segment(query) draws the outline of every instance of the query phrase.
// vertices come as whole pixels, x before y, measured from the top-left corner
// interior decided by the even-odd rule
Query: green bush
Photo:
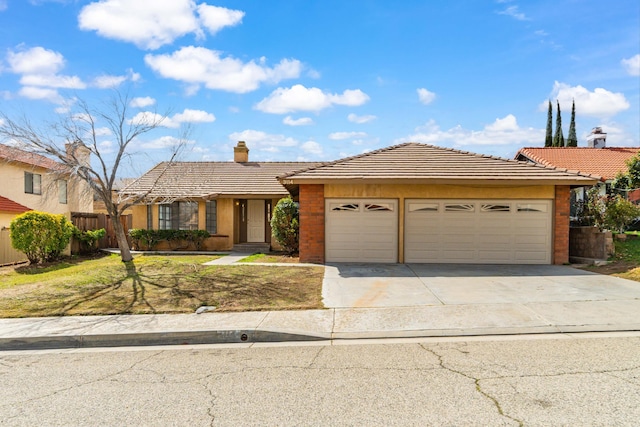
[[[598,189],[594,187],[587,192],[586,200],[579,206],[578,213],[578,217],[580,225],[595,226],[602,230],[609,230],[618,233],[623,233],[630,223],[635,219],[640,217],[640,207],[627,200],[618,194],[605,196],[599,194]]]
[[[134,247],[139,250],[146,248],[146,250],[154,250],[158,243],[162,241],[167,241],[172,249],[178,249],[177,245],[181,243],[192,244],[196,250],[200,250],[203,242],[206,238],[210,236],[209,232],[205,230],[158,230],[132,229],[128,232],[132,239]]]
[[[10,228],[12,247],[24,253],[31,263],[40,263],[57,259],[68,244],[73,232],[74,226],[63,214],[51,214],[43,212],[29,211],[18,216],[11,221]]]
[[[299,248],[299,209],[298,204],[291,199],[291,197],[280,199],[273,211],[271,222],[272,233],[276,240],[288,254],[292,254],[297,253]]]
[[[95,230],[89,230],[85,231],[81,230],[74,226],[73,233],[73,238],[80,242],[81,252],[92,252],[96,250],[95,243],[106,235],[106,231],[104,228]]]

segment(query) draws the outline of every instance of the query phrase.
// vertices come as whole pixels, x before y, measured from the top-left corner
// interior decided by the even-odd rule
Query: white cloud
[[[621,63],[625,69],[628,74],[634,76],[640,76],[640,54],[639,54],[627,59],[621,59]]]
[[[350,113],[347,117],[347,119],[351,122],[359,124],[362,124],[370,122],[378,118],[374,115],[367,115],[359,116],[353,113]]]
[[[254,106],[255,109],[268,113],[281,114],[289,113],[299,111],[313,111],[317,112],[333,105],[360,106],[369,100],[369,96],[359,89],[353,90],[346,90],[341,94],[324,93],[321,89],[313,87],[309,89],[302,85],[298,84],[288,88],[279,88],[274,91],[267,97]]]
[[[106,127],[100,127],[95,129],[96,136],[107,136],[112,135],[112,132],[110,128]]]
[[[239,93],[245,93],[257,89],[261,83],[277,83],[283,79],[298,78],[303,67],[299,60],[292,59],[284,59],[273,67],[266,66],[266,59],[262,58],[257,62],[253,60],[245,63],[232,57],[222,57],[220,52],[201,47],[186,46],[171,54],[153,55],[148,53],[145,57],[145,61],[149,67],[162,76],[194,85],[203,85],[207,88]]]
[[[17,92],[22,96],[31,99],[46,100],[58,104],[64,104],[64,99],[56,90],[60,88],[69,89],[85,89],[86,85],[79,77],[57,74],[65,67],[65,59],[61,53],[41,47],[36,47],[16,52],[10,50],[7,54],[7,59],[11,71],[17,74],[21,74],[20,83],[23,87]]]
[[[197,7],[194,0],[173,0],[169,1],[149,0],[124,1],[119,0],[104,0],[91,3],[83,7],[78,16],[79,28],[88,31],[95,31],[103,37],[134,43],[139,48],[152,50],[171,43],[176,39],[190,33],[200,39],[204,37],[204,28],[212,34],[227,26],[235,25],[241,22],[244,12],[209,5],[202,3]]]
[[[133,118],[129,120],[129,123],[133,125],[160,126],[164,127],[175,128],[179,127],[179,124],[175,122],[170,118],[153,112],[146,111],[137,113]]]
[[[321,145],[318,143],[314,141],[311,140],[306,142],[301,145],[301,149],[306,153],[308,153],[314,155],[319,156],[323,154],[323,150]]]
[[[497,12],[498,14],[510,16],[517,20],[524,21],[529,20],[529,18],[523,13],[518,10],[518,6],[509,6],[503,10]]]
[[[485,126],[485,130],[498,132],[505,131],[516,131],[519,129],[515,115],[509,114],[504,119],[497,118],[494,123],[489,125]]]
[[[212,6],[203,3],[197,6],[198,15],[203,26],[207,28],[211,34],[214,34],[223,28],[229,26],[234,26],[240,23],[245,14],[244,12],[237,10],[233,10],[222,7]]]
[[[36,75],[53,75],[60,71],[65,66],[65,61],[63,55],[57,52],[40,47],[36,47],[23,51],[17,52],[9,51],[7,55],[7,60],[11,68],[11,71],[17,74]]]
[[[364,132],[335,132],[330,134],[329,135],[329,139],[334,140],[341,140],[353,138],[362,138],[368,135]]]
[[[103,89],[113,88],[117,87],[124,82],[128,80],[135,82],[140,79],[140,74],[134,72],[130,68],[127,75],[107,75],[107,74],[99,76],[94,79],[93,84],[96,87]]]
[[[138,113],[128,122],[132,124],[138,124],[155,125],[170,128],[178,128],[181,123],[201,123],[214,122],[216,119],[214,115],[205,111],[199,110],[186,109],[181,113],[177,113],[171,117],[163,116],[154,112],[146,111]]]
[[[418,88],[417,91],[420,102],[424,104],[425,105],[427,105],[434,101],[436,97],[436,94],[424,88]]]
[[[314,124],[314,122],[311,118],[307,117],[303,117],[298,119],[294,119],[290,116],[286,116],[283,120],[283,124],[285,124],[291,126],[303,126],[310,125]]]
[[[245,131],[231,133],[228,139],[234,143],[237,141],[245,141],[250,149],[271,152],[278,152],[281,147],[292,147],[300,145],[296,139],[279,134],[269,134],[263,131],[251,130],[243,130]]]
[[[134,108],[142,108],[150,106],[155,104],[156,102],[157,101],[153,98],[148,96],[146,97],[139,97],[133,98],[130,102],[130,106]]]
[[[199,110],[186,109],[181,113],[175,114],[172,118],[172,122],[183,123],[208,123],[216,121],[214,114]]]
[[[55,89],[39,87],[26,86],[21,88],[18,92],[20,96],[30,99],[37,100],[44,100],[49,101],[56,104],[64,104],[64,99]]]
[[[492,123],[487,125],[481,130],[468,130],[459,126],[443,131],[434,120],[430,120],[426,124],[415,129],[415,133],[397,140],[393,143],[410,142],[420,142],[443,146],[462,147],[472,145],[504,145],[513,144],[519,146],[541,145],[544,140],[545,129],[525,128],[520,128],[515,117],[511,114],[501,119],[497,119]]]
[[[549,99],[557,99],[561,105],[561,110],[570,111],[573,99],[575,100],[576,110],[576,114],[591,116],[601,118],[611,117],[622,111],[627,110],[630,106],[623,93],[614,93],[602,88],[597,88],[591,91],[579,85],[574,87],[556,81]],[[539,105],[540,111],[546,111],[548,107],[548,101],[544,101]]]
[[[178,138],[171,136],[164,136],[141,144],[142,148],[150,149],[154,149],[175,148],[182,144],[195,144],[195,141],[191,140],[186,140]]]

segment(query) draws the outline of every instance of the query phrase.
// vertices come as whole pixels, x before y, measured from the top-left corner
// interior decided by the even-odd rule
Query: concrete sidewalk
[[[425,337],[577,332],[640,331],[640,300],[623,301],[600,301],[446,305],[409,307],[365,308],[289,311],[155,315],[77,316],[46,318],[0,319],[0,350],[158,345],[331,340],[369,338]]]

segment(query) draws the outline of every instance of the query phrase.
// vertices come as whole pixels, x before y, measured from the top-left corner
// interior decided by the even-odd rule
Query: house
[[[115,178],[112,188],[112,193],[111,195],[112,201],[117,202],[119,197],[119,192],[123,189],[128,185],[136,180],[133,178]],[[106,208],[105,203],[98,195],[99,194],[94,193],[93,202],[93,213],[109,215]],[[127,215],[132,214],[131,208],[126,208],[122,213],[122,215]]]
[[[62,164],[44,156],[0,143],[0,195],[2,199],[0,206],[0,228],[8,228],[11,221],[17,214],[30,210],[34,210],[70,216],[71,211],[92,212],[92,193],[85,183],[69,175]],[[82,155],[89,161],[89,150],[69,144],[66,150],[76,150],[76,155]]]
[[[249,162],[249,148],[241,140],[234,149],[234,162],[184,162],[160,163],[120,192],[122,197],[144,198],[145,203],[132,206],[132,228],[151,229],[205,229],[213,236],[205,240],[203,248],[207,250],[230,250],[234,248],[260,248],[266,250],[277,245],[271,234],[270,221],[273,209],[278,200],[290,194],[278,181],[277,176],[300,169],[308,168],[320,164],[316,162]]]
[[[305,262],[469,263],[522,264],[562,264],[569,261],[569,192],[572,187],[596,184],[600,177],[551,167],[417,143],[406,143],[279,176],[280,182],[300,200],[300,261]]]
[[[600,194],[609,194],[612,183],[618,174],[626,172],[628,168],[627,162],[640,152],[640,147],[606,147],[606,134],[602,133],[601,128],[594,128],[588,138],[588,147],[526,147],[519,150],[515,157],[516,160],[525,161],[542,165],[580,172],[585,174],[598,175],[603,179],[598,183]],[[580,187],[572,190],[572,211],[576,201],[584,200],[584,188]]]

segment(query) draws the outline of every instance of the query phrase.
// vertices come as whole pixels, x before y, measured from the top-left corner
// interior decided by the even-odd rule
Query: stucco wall
[[[58,190],[57,177],[49,172],[47,169],[33,167],[16,163],[10,163],[2,162],[0,165],[0,181],[2,185],[1,195],[16,202],[34,210],[57,214],[69,214],[76,207],[86,208],[85,204],[79,202],[73,197],[76,197],[73,190],[78,188],[73,186],[71,181],[67,179],[67,204],[58,203]],[[25,185],[25,171],[41,175],[41,195],[24,193]],[[8,222],[4,214],[0,219],[0,227],[4,226],[9,227],[10,218]],[[92,202],[91,207],[83,212],[92,212]],[[11,219],[15,216],[11,214]]]
[[[554,199],[554,185],[542,186],[496,187],[476,186],[440,185],[364,184],[351,184],[347,185],[325,184],[324,189],[325,198],[353,197],[372,198],[398,198],[402,204],[404,198],[475,198],[518,199],[522,198],[531,199]]]

